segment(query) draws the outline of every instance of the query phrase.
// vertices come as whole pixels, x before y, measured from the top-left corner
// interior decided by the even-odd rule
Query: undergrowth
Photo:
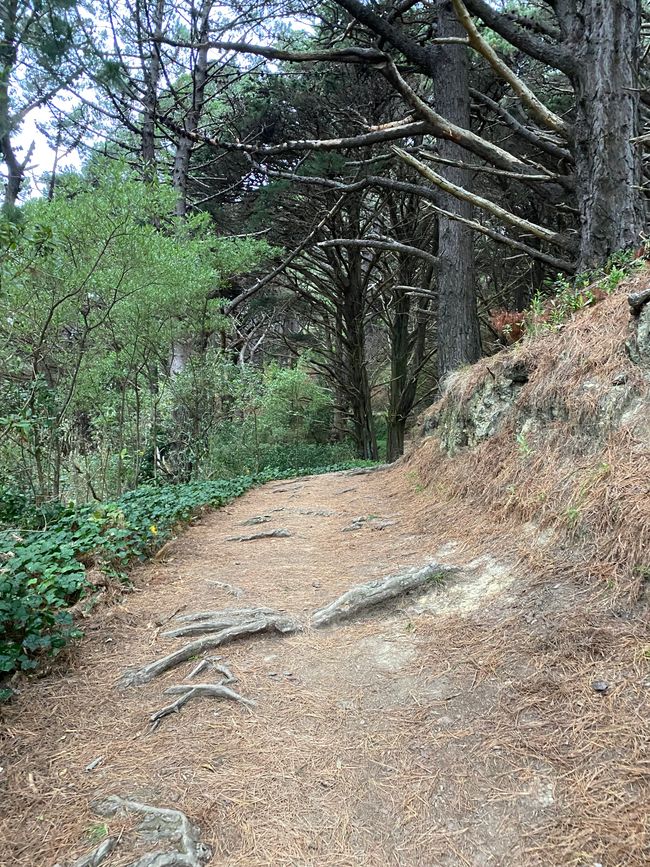
[[[639,256],[639,250],[626,250],[615,253],[601,269],[583,272],[572,277],[560,274],[542,290],[538,290],[533,297],[529,309],[522,311],[496,310],[490,316],[491,325],[501,341],[507,345],[515,344],[524,337],[538,334],[543,332],[560,330],[575,313],[602,300],[615,291],[622,282],[645,264],[649,249],[643,248],[643,255]]]
[[[126,580],[128,567],[133,561],[146,559],[170,537],[180,524],[186,523],[204,507],[219,508],[259,484],[301,475],[326,473],[367,465],[372,462],[354,461],[327,467],[291,470],[268,469],[258,474],[229,479],[162,486],[142,486],[124,495],[116,501],[89,506],[64,508],[54,521],[40,529],[7,529],[0,533],[0,676],[36,668],[44,657],[56,655],[70,640],[80,637],[82,633],[75,625],[70,608],[93,588],[86,573],[90,568],[98,569],[111,579]],[[0,701],[11,694],[10,689],[0,687]]]

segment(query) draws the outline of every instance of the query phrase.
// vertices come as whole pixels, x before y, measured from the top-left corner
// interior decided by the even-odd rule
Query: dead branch
[[[287,255],[279,265],[249,288],[245,290],[233,299],[224,311],[226,315],[230,315],[243,303],[256,294],[289,266],[307,246],[329,219],[334,216],[346,200],[346,194],[339,197],[334,205],[312,230],[305,236],[298,246]]]
[[[275,47],[242,42],[214,41],[195,43],[184,41],[171,40],[167,38],[155,37],[154,41],[175,47],[199,50],[203,48],[226,51],[263,57],[270,60],[293,63],[316,62],[334,62],[372,64],[385,62],[386,56],[383,52],[377,49],[348,46],[341,49],[327,49],[308,51],[301,51],[281,49]]]
[[[358,613],[394,598],[428,586],[460,571],[459,567],[452,567],[434,562],[422,567],[415,567],[405,571],[359,585],[350,589],[328,605],[313,613],[311,620],[312,627],[320,627],[335,621],[351,618]]]
[[[451,141],[472,152],[486,161],[502,169],[528,175],[532,166],[541,173],[547,173],[551,179],[552,175],[545,167],[531,161],[525,162],[509,152],[467,129],[455,125],[439,114],[423,99],[415,91],[401,74],[394,63],[391,61],[381,68],[381,72],[408,103],[414,111],[427,125],[427,133],[436,137]]]
[[[393,151],[404,161],[416,169],[419,173],[444,191],[462,200],[467,201],[479,208],[488,212],[502,221],[539,238],[567,250],[574,250],[574,244],[568,237],[552,231],[522,218],[486,199],[470,192],[454,184],[432,170],[410,154],[399,148],[394,147]]]
[[[426,207],[450,219],[469,226],[476,231],[490,238],[496,242],[520,251],[535,259],[543,262],[556,269],[572,274],[576,271],[576,263],[566,260],[560,259],[504,234],[494,230],[477,221],[466,218],[438,207],[429,202]],[[417,289],[419,295],[425,290]]]
[[[521,101],[541,123],[566,137],[570,136],[571,130],[564,120],[549,109],[497,54],[491,46],[482,36],[474,24],[468,11],[462,0],[452,0],[458,18],[468,34],[470,44],[510,86]]]
[[[414,256],[425,260],[434,265],[438,265],[438,257],[424,250],[394,241],[370,237],[366,239],[335,238],[317,243],[317,247],[334,247],[339,246],[368,248]]]

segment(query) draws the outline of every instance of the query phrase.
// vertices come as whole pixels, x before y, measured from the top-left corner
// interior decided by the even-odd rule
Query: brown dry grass
[[[557,544],[565,548],[566,560],[597,590],[609,588],[631,600],[640,597],[650,569],[650,399],[641,369],[630,361],[624,345],[631,328],[625,295],[648,282],[647,269],[593,308],[574,316],[560,332],[544,334],[527,340],[510,351],[477,364],[468,375],[451,384],[436,413],[454,404],[463,407],[484,381],[514,359],[525,363],[530,379],[520,390],[513,411],[500,433],[476,447],[449,459],[435,438],[411,454],[406,464],[425,486],[432,485],[445,507],[490,511],[503,531],[529,522],[556,534]],[[606,406],[637,407],[624,424],[602,422]],[[528,431],[523,424],[532,419],[534,423]],[[613,385],[618,376],[625,384]],[[523,428],[523,441],[516,438]]]

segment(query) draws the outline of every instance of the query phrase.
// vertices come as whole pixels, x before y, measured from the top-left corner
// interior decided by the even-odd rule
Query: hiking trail
[[[461,525],[455,538],[428,516],[413,479],[402,468],[300,478],[255,489],[225,508],[204,515],[133,574],[133,591],[87,615],[82,645],[42,678],[30,682],[7,708],[0,777],[2,865],[143,867],[219,865],[350,865],[560,865],[563,828],[580,821],[581,786],[589,786],[590,763],[600,761],[612,744],[598,733],[610,727],[617,674],[592,655],[557,657],[561,644],[548,639],[556,610],[575,604],[581,589],[560,580],[551,588],[523,569],[513,552],[495,548],[488,515],[471,543]],[[332,613],[326,607],[355,586],[379,581],[379,605],[356,609],[359,594]],[[609,814],[596,813],[596,822],[618,822],[624,805],[613,800]],[[544,550],[544,536],[531,533],[527,545]],[[602,695],[591,684],[597,676],[607,681]],[[385,589],[382,579],[407,576]],[[584,841],[594,838],[587,822]],[[620,755],[605,760],[620,766]]]

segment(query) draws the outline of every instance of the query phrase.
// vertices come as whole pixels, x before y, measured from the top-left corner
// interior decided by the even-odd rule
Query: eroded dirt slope
[[[131,816],[98,817],[91,806],[98,798],[113,795],[183,811],[197,827],[214,865],[378,865],[642,865],[649,860],[646,810],[648,713],[647,636],[641,610],[621,612],[559,569],[551,581],[538,578],[521,555],[522,545],[545,557],[545,539],[529,528],[509,546],[488,516],[475,515],[471,529],[435,519],[416,476],[400,468],[363,475],[336,474],[267,485],[199,521],[134,575],[137,589],[118,604],[94,613],[86,623],[87,637],[65,667],[27,685],[4,712],[0,786],[0,864],[13,867],[70,865],[110,835],[120,842],[103,864],[126,867],[149,851]],[[194,660],[142,686],[119,690],[116,684],[125,671],[175,649],[180,641],[162,636],[175,615],[231,607],[269,605],[307,622],[310,613],[351,586],[433,560],[467,567],[459,577],[340,625],[283,636],[253,636],[216,651],[238,680],[233,687],[256,707],[208,698],[191,702],[152,731],[148,716],[169,701],[162,690],[183,681]],[[244,542],[227,538],[268,529],[286,529],[291,535]],[[269,517],[260,525],[243,525],[258,515]]]

